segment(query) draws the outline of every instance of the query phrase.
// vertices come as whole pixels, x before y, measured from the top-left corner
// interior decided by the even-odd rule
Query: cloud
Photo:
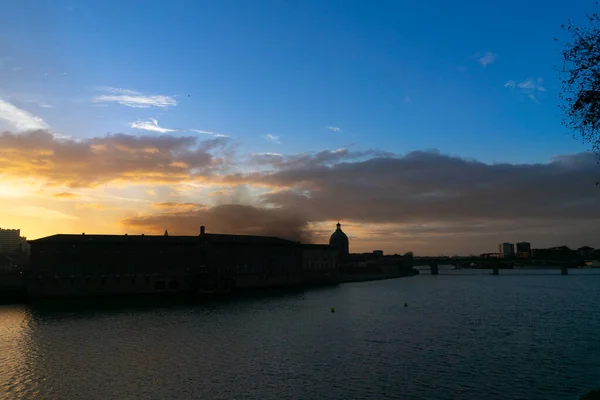
[[[228,135],[217,133],[209,131],[194,129],[189,129],[189,131],[207,135],[211,135],[217,137],[229,137]]]
[[[216,138],[226,138],[230,136],[213,132],[195,129],[184,129],[166,128],[159,126],[158,122],[155,118],[151,118],[147,121],[140,120],[129,123],[130,127],[137,129],[144,130],[161,133],[184,132],[188,131],[212,136]]]
[[[17,107],[12,104],[0,99],[0,120],[3,120],[7,122],[17,131],[27,131],[43,129],[48,129],[49,127],[43,119]]]
[[[95,88],[98,91],[102,91],[114,94],[127,95],[141,95],[141,93],[136,91],[122,88],[118,88],[107,86],[99,86]]]
[[[251,155],[250,160],[251,165],[271,166],[277,170],[284,169],[292,169],[296,168],[300,170],[321,166],[333,165],[343,161],[356,161],[373,157],[386,157],[393,156],[393,153],[377,150],[351,151],[346,148],[341,148],[333,150],[324,150],[319,152],[305,153],[293,155],[284,155],[277,153],[255,153]]]
[[[325,126],[325,128],[334,132],[340,132],[341,130],[341,128],[334,126]]]
[[[112,181],[142,182],[164,182],[173,183],[187,181],[201,180],[225,167],[224,159],[217,154],[226,150],[229,141],[223,137],[200,141],[195,137],[176,137],[167,135],[155,136],[139,136],[119,134],[75,140],[69,138],[59,139],[47,131],[33,131],[21,134],[6,132],[0,133],[0,174],[12,177],[35,178],[52,185],[65,185],[69,187],[92,187]]]
[[[266,134],[263,136],[269,140],[274,143],[279,144],[281,143],[280,140],[279,136],[277,136],[270,134]]]
[[[149,121],[143,121],[139,120],[135,122],[129,124],[132,128],[162,133],[176,132],[181,130],[177,129],[173,129],[160,127],[157,120],[151,117]]]
[[[206,209],[205,205],[194,203],[187,203],[167,202],[159,203],[152,204],[152,207],[162,209],[168,209],[181,211],[184,210],[193,210]]]
[[[43,108],[55,108],[54,106],[47,104],[40,104],[39,106]]]
[[[495,63],[496,59],[497,59],[497,55],[491,52],[486,52],[486,53],[482,55],[476,54],[475,57],[477,57],[477,60],[481,66],[485,68],[486,67],[491,64]]]
[[[92,98],[92,101],[96,103],[117,103],[126,106],[136,108],[148,108],[153,107],[164,108],[177,105],[177,102],[173,96],[161,95],[145,95],[139,92],[127,89],[107,87],[99,87],[98,90],[110,93],[103,95],[99,95]]]
[[[375,156],[359,161],[341,150],[338,154],[323,154],[324,160],[318,160],[315,156],[290,158],[273,157],[266,159],[273,167],[272,171],[229,176],[229,182],[243,182],[247,185],[270,185],[274,190],[261,196],[260,205],[284,210],[304,210],[307,221],[315,222],[339,219],[360,224],[393,224],[392,230],[402,233],[394,241],[419,239],[446,251],[491,251],[499,241],[533,240],[538,247],[563,242],[588,242],[590,232],[598,232],[600,192],[595,185],[600,169],[593,154],[587,153],[557,157],[546,164],[490,164],[443,155],[438,152],[413,152],[403,156]],[[401,232],[413,232],[415,237],[411,238]],[[454,235],[462,240],[453,239]]]
[[[166,229],[172,234],[198,235],[201,224],[206,226],[207,233],[225,233],[274,236],[307,243],[311,242],[311,236],[306,219],[301,214],[287,210],[260,208],[248,205],[233,204],[221,205],[210,208],[206,207],[190,208],[186,205],[179,207],[171,203],[175,210],[152,215],[142,215],[128,218],[122,221],[123,226],[129,229],[134,229],[149,233],[161,233]]]
[[[69,199],[81,197],[78,195],[73,193],[67,192],[61,192],[53,195],[54,198],[65,199]]]
[[[518,83],[516,81],[512,80],[507,81],[504,86],[536,102],[539,102],[538,96],[546,92],[546,88],[543,85],[543,80],[540,76],[537,79],[529,78],[522,81]]]

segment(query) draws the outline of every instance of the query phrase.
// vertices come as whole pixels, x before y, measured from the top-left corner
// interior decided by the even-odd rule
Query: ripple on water
[[[8,399],[191,399],[424,399],[484,398],[489,399],[577,399],[580,394],[600,383],[600,341],[595,340],[600,329],[598,314],[600,275],[571,275],[566,279],[557,275],[481,275],[459,276],[453,275],[422,276],[406,279],[362,283],[300,293],[185,306],[173,304],[159,307],[76,308],[64,310],[1,306],[0,311],[0,392]]]

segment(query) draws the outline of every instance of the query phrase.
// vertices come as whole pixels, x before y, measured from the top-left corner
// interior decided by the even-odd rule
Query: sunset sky
[[[200,225],[206,225],[207,232],[265,234],[321,243],[326,242],[339,218],[350,239],[351,251],[414,252],[418,255],[463,254],[497,251],[499,241],[530,241],[533,248],[559,245],[600,247],[600,189],[595,184],[600,175],[597,159],[561,125],[558,95],[561,45],[553,39],[568,40],[559,27],[570,18],[576,23],[595,10],[595,1],[354,1],[350,0],[262,1],[24,1],[3,2],[0,8],[0,228],[18,228],[30,239],[58,233],[143,233],[198,234]]]

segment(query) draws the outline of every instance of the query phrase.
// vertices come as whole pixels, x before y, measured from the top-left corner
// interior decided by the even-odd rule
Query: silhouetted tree
[[[600,400],[600,389],[595,389],[590,391],[584,395],[580,396],[580,400]]]
[[[570,19],[567,24],[562,26],[563,30],[571,37],[571,41],[567,42],[562,52],[563,60],[561,80],[562,86],[560,97],[563,101],[560,107],[564,113],[563,125],[576,132],[575,136],[580,136],[583,141],[592,145],[592,149],[596,154],[600,154],[600,16],[595,13],[586,17],[589,23],[585,26],[574,26]]]

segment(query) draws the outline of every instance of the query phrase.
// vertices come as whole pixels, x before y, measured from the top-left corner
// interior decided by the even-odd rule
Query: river
[[[13,399],[367,399],[576,399],[589,389],[600,386],[600,269],[570,270],[569,276],[561,276],[558,270],[501,270],[498,277],[487,271],[442,269],[437,277],[422,271],[420,276],[390,280],[345,284],[335,287],[195,304],[168,303],[159,307],[125,306],[84,306],[74,299],[70,307],[10,305],[0,307],[0,398]]]

